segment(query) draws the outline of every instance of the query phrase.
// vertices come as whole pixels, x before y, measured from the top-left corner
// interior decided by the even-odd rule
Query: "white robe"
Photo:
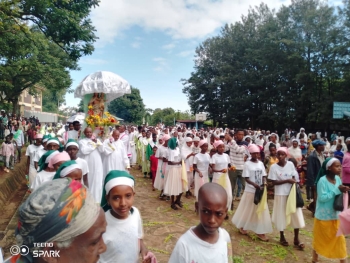
[[[130,160],[130,164],[132,165],[136,165],[137,157],[135,141],[135,133],[133,132],[129,134],[129,140],[131,156]]]
[[[128,159],[124,144],[121,140],[115,141],[111,143],[109,139],[106,139],[103,144],[103,150],[104,154],[103,159],[103,165],[104,179],[110,170],[118,170],[125,171],[127,167],[128,169],[130,166],[129,159]]]
[[[119,140],[123,142],[124,146],[125,149],[128,157],[131,157],[131,153],[129,139],[129,135],[124,132],[125,133],[121,133],[119,137]]]
[[[101,203],[103,185],[103,181],[104,177],[103,176],[102,161],[100,152],[103,152],[103,147],[101,142],[97,138],[97,143],[94,143],[91,139],[86,138],[79,140],[79,149],[78,156],[86,161],[88,165],[88,172],[89,170],[88,177],[89,189],[97,203]]]

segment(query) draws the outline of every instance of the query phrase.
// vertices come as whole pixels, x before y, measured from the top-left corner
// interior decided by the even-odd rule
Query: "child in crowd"
[[[53,180],[62,178],[67,177],[77,181],[81,182],[82,178],[82,170],[80,165],[75,161],[71,160],[72,161],[67,161],[60,165],[53,178]]]
[[[14,165],[17,161],[17,153],[16,155],[17,143],[15,139],[14,140],[14,135],[15,134],[11,133],[7,136],[9,136],[10,140],[12,143],[14,147],[15,151],[14,156],[13,154],[13,158],[11,158],[10,163],[11,168],[12,170]]]
[[[10,162],[11,156],[13,157],[15,153],[15,149],[13,144],[10,139],[10,136],[6,136],[5,140],[2,144],[1,149],[1,155],[2,155],[4,159],[3,161],[5,165],[4,167],[4,171],[8,173],[10,168]]]
[[[154,255],[148,251],[143,241],[143,229],[141,216],[138,209],[133,206],[135,192],[134,191],[134,177],[125,171],[111,170],[106,177],[104,183],[101,205],[105,212],[107,224],[106,232],[102,235],[107,248],[106,252],[100,255],[100,263],[126,262],[131,263],[138,263],[140,254],[141,254],[143,263],[156,263],[156,259]]]
[[[307,142],[306,144],[304,139],[300,139],[300,143],[299,147],[301,150],[303,156],[306,156],[307,155],[308,147]]]
[[[227,214],[227,194],[225,189],[219,184],[208,183],[203,185],[199,190],[199,194],[198,203],[196,203],[196,209],[199,213],[200,223],[196,226],[191,228],[179,238],[169,260],[169,263],[180,263],[203,262],[218,262],[223,263],[232,262],[232,250],[230,237],[227,231],[221,227],[222,224]]]
[[[338,159],[340,162],[341,165],[343,160],[344,154],[342,151],[343,146],[340,144],[338,144],[336,148],[336,151],[334,153],[334,157]]]
[[[155,187],[154,185],[157,172],[158,162],[158,158],[156,156],[157,148],[158,150],[157,146],[154,146],[152,150],[153,150],[153,154],[150,157],[151,177],[152,175],[152,191],[155,191]]]
[[[285,147],[279,147],[277,153],[278,163],[272,165],[269,172],[268,177],[272,182],[275,187],[274,198],[274,203],[272,217],[272,221],[279,232],[280,230],[280,244],[283,246],[289,246],[289,244],[286,240],[284,235],[284,231],[289,224],[294,228],[294,246],[301,250],[305,248],[304,244],[300,242],[299,237],[299,229],[305,227],[304,217],[301,208],[296,208],[296,212],[290,215],[289,221],[286,215],[287,201],[290,191],[292,184],[299,182],[299,177],[295,167],[292,162],[286,160],[288,153],[288,149]]]
[[[258,156],[260,156],[260,149],[258,145],[251,144],[248,148],[251,156],[251,160],[245,162],[242,175],[246,181],[246,186],[242,198],[236,211],[232,219],[232,223],[237,227],[242,235],[247,235],[249,231],[253,231],[261,241],[269,241],[265,234],[273,232],[272,225],[267,203],[267,199],[259,202],[266,202],[260,204],[266,207],[259,212],[259,206],[254,203],[254,200],[256,189],[260,189],[262,185],[266,182],[266,176],[267,176],[265,168],[262,162],[258,160]]]

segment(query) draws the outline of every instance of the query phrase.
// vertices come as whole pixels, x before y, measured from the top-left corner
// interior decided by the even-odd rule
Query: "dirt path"
[[[163,263],[167,262],[178,238],[192,226],[197,225],[199,221],[194,211],[195,198],[187,199],[183,197],[184,208],[175,211],[171,209],[169,201],[162,201],[158,199],[159,191],[152,191],[151,183],[151,179],[144,179],[139,170],[132,170],[131,172],[136,178],[136,188],[135,205],[140,211],[142,216],[145,235],[145,243],[150,250],[155,253],[159,262]],[[257,240],[253,233],[249,237],[240,235],[238,231],[231,222],[232,214],[230,212],[230,219],[224,222],[223,226],[230,234],[233,245],[235,263],[263,263],[286,262],[311,262],[312,250],[312,237],[313,219],[309,211],[304,210],[304,216],[306,224],[306,228],[300,231],[300,239],[306,246],[305,251],[299,251],[292,246],[286,247],[280,246],[278,242],[280,234],[276,231],[269,235],[270,242],[266,243]],[[291,245],[293,241],[293,229],[289,228],[285,233],[286,238]],[[350,252],[350,241],[347,237],[347,248]],[[272,209],[273,205],[273,201],[269,199],[269,208]],[[320,262],[333,262],[328,260],[320,259]],[[238,202],[234,201],[235,207],[238,207]]]

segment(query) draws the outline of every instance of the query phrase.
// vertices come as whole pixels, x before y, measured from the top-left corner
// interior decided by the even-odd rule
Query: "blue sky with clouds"
[[[180,80],[189,77],[193,69],[195,49],[200,43],[208,37],[218,34],[221,27],[226,23],[233,23],[239,20],[242,15],[247,14],[249,7],[259,5],[262,1],[252,0],[101,0],[100,6],[92,11],[91,18],[96,29],[99,39],[95,44],[95,51],[91,56],[83,57],[79,63],[81,70],[70,72],[74,81],[72,87],[75,88],[85,76],[96,71],[102,70],[114,72],[124,78],[133,86],[139,88],[146,107],[151,109],[170,107],[182,111],[190,109],[188,105],[186,96],[182,92],[183,85]],[[265,0],[269,7],[278,9],[282,4],[288,5],[291,0]],[[81,99],[74,99],[74,94],[66,94],[66,101],[68,106],[76,106]],[[329,1],[335,5],[340,1]]]

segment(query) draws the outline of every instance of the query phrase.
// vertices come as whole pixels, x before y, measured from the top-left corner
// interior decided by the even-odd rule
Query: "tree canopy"
[[[57,102],[64,102],[63,94],[68,91],[72,83],[69,71],[79,69],[77,63],[80,57],[93,53],[93,43],[96,39],[93,27],[89,18],[90,9],[98,4],[98,0],[66,1],[9,0],[0,1],[0,90],[3,92],[0,97],[0,103],[9,102],[13,105],[12,109],[16,112],[18,108],[18,98],[25,89],[32,95],[36,95],[38,87],[43,88],[48,92],[44,98],[45,108],[51,111],[57,108]],[[50,98],[55,101],[48,101]]]
[[[193,112],[207,112],[211,120],[220,125],[284,129],[288,126],[293,127],[308,126],[312,128],[318,126],[329,127],[332,117],[332,106],[334,101],[349,101],[350,90],[348,86],[350,81],[349,70],[350,0],[345,0],[343,6],[337,9],[317,0],[292,0],[291,5],[281,7],[278,11],[272,10],[265,4],[250,9],[247,15],[242,17],[241,21],[223,27],[219,35],[206,40],[197,47],[194,70],[189,78],[183,80],[184,87],[183,91],[188,97],[189,104]]]
[[[131,87],[131,94],[127,94],[112,101],[110,103],[108,106],[108,110],[111,114],[123,119],[127,123],[141,123],[145,113],[145,106],[141,97],[139,89]]]

